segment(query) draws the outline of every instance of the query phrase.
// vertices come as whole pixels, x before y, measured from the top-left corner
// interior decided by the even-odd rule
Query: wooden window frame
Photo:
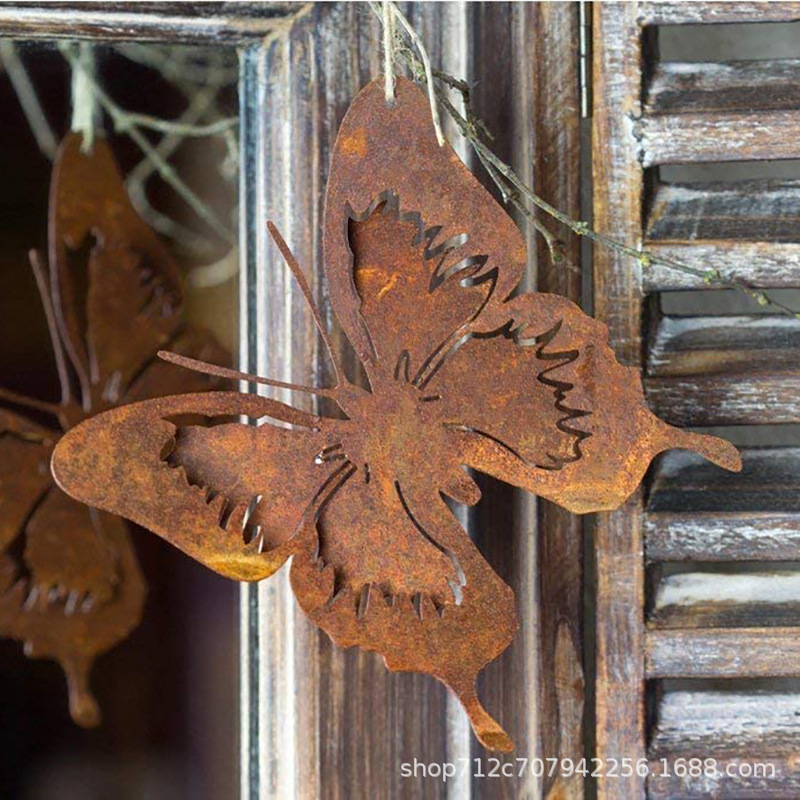
[[[325,172],[339,120],[359,87],[381,70],[375,20],[366,19],[363,4],[232,3],[28,4],[0,2],[0,36],[32,40],[86,40],[102,43],[126,41],[236,46],[240,53],[240,366],[244,371],[287,377],[314,363],[315,378],[323,378],[317,338],[300,296],[267,239],[266,218],[275,219],[306,268],[312,267],[319,295],[319,244]],[[262,584],[242,586],[240,598],[241,796],[249,800],[269,796],[386,796],[399,792],[440,793],[435,782],[403,784],[397,761],[400,753],[431,761],[488,758],[473,742],[467,721],[441,687],[426,676],[389,675],[375,655],[332,652],[332,646],[300,617],[283,575]],[[549,504],[510,490],[498,490],[491,507],[504,517],[489,519],[486,509],[464,518],[468,529],[515,590],[523,624],[512,650],[490,669],[482,690],[487,703],[514,732],[521,758],[571,757],[575,762],[584,755],[584,683],[582,630],[583,548],[581,520]],[[467,74],[503,87],[502,93],[478,92],[478,110],[498,135],[494,146],[544,198],[578,219],[580,215],[580,92],[578,80],[578,9],[576,3],[483,5],[460,2],[410,5],[408,13],[430,48],[435,62],[458,76]],[[461,775],[445,787],[449,796],[466,797],[498,794],[583,796],[583,778],[538,777],[531,771],[512,785]],[[525,227],[530,246],[529,286],[581,299],[580,275],[550,269],[545,246]],[[579,244],[570,241],[567,254],[572,263],[580,263]]]

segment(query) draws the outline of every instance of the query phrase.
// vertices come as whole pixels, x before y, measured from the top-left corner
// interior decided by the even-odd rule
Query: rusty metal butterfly
[[[167,368],[156,356],[159,346],[204,358],[225,359],[225,354],[207,333],[182,324],[179,268],[158,238],[134,211],[108,145],[96,140],[90,153],[81,152],[82,136],[72,133],[62,142],[54,164],[49,211],[49,271],[35,252],[30,256],[48,326],[61,388],[60,402],[51,403],[0,389],[0,635],[24,641],[26,655],[59,660],[68,678],[71,714],[76,722],[87,727],[99,723],[100,713],[87,681],[94,658],[122,641],[140,622],[146,588],[124,520],[80,504],[56,487],[49,469],[50,455],[63,433],[96,412],[160,394],[209,388],[209,378]]]
[[[299,388],[338,403],[342,418],[314,415],[257,395],[232,392],[159,399],[116,409],[77,426],[57,446],[52,465],[59,485],[78,499],[137,521],[218,572],[244,581],[265,579],[291,558],[291,584],[304,612],[342,647],[357,646],[382,654],[390,670],[427,672],[447,684],[462,701],[478,739],[489,749],[511,750],[512,739],[481,705],[474,686],[477,674],[509,645],[517,627],[513,592],[489,566],[455,519],[443,498],[474,505],[481,494],[466,468],[476,469],[581,513],[617,507],[633,492],[654,455],[671,447],[692,448],[726,469],[739,469],[739,453],[725,441],[672,428],[648,412],[637,372],[616,363],[604,327],[561,296],[515,293],[527,261],[522,234],[447,145],[441,149],[432,131],[426,98],[414,84],[399,79],[395,104],[386,106],[381,82],[370,83],[355,99],[341,127],[332,159],[325,211],[324,256],[330,303],[366,374],[366,389],[347,380],[338,364],[333,389]],[[305,294],[333,359],[330,342],[303,275],[277,231],[270,230]],[[201,414],[212,419],[236,412],[261,424],[187,425],[182,415]],[[172,355],[177,364],[220,374],[225,372]]]

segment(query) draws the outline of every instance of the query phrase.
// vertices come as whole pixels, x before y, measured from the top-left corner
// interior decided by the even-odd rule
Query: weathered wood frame
[[[497,781],[471,777],[475,764],[447,784],[399,777],[402,761],[449,762],[465,767],[469,759],[482,758],[484,773],[491,767],[475,745],[462,714],[438,685],[421,676],[388,674],[377,656],[336,649],[299,614],[286,583],[274,578],[249,590],[251,634],[260,644],[249,649],[261,663],[242,666],[255,676],[250,691],[257,693],[260,722],[251,726],[252,797],[281,796],[445,796],[459,798],[505,796],[583,796],[582,778],[536,778],[533,774]],[[582,549],[580,520],[516,492],[491,487],[481,508],[465,521],[495,567],[515,588],[523,624],[515,645],[487,671],[482,696],[512,730],[523,757],[570,757],[577,761],[583,754]],[[427,44],[433,61],[444,70],[476,80],[475,109],[496,133],[495,148],[552,202],[572,214],[579,215],[579,111],[577,6],[573,4],[453,4],[409,4],[403,8]],[[253,64],[261,97],[255,107],[268,110],[265,138],[254,168],[266,170],[256,182],[263,216],[269,213],[284,232],[303,265],[314,267],[314,288],[326,308],[321,272],[322,193],[327,163],[339,122],[357,89],[381,70],[378,23],[354,6],[320,3],[269,44]],[[257,310],[253,322],[257,354],[249,366],[260,372],[298,381],[324,380],[316,331],[277,254],[267,246],[262,235],[254,288]],[[536,268],[549,263],[545,247],[531,238],[530,284],[580,298],[579,275]],[[290,108],[290,115],[270,115],[269,110]],[[568,255],[578,263],[576,243]]]
[[[236,45],[241,55],[240,365],[249,372],[310,380],[324,378],[316,334],[299,294],[266,238],[266,218],[274,219],[313,278],[316,293],[325,306],[320,276],[322,198],[328,159],[340,119],[358,88],[379,71],[378,25],[360,4],[212,3],[193,8],[177,3],[38,4],[0,3],[0,36],[34,39],[81,39],[100,42],[140,41]],[[475,767],[449,782],[401,780],[399,769],[403,754],[428,763],[480,757],[464,718],[439,685],[421,676],[389,675],[375,656],[337,651],[301,618],[282,576],[241,590],[241,797],[449,796],[583,796],[581,775],[570,778],[471,779]],[[496,134],[495,148],[549,201],[573,216],[580,217],[579,157],[578,4],[475,4],[457,2],[403,5],[441,69],[477,80],[476,108]],[[485,700],[514,733],[521,757],[570,757],[576,762],[583,756],[582,527],[579,520],[554,507],[518,493],[490,489],[481,511],[464,520],[502,575],[514,584],[523,625],[514,647],[486,674]],[[581,299],[579,275],[550,270],[546,249],[531,236],[529,285]],[[570,244],[569,260],[579,262],[578,245]]]

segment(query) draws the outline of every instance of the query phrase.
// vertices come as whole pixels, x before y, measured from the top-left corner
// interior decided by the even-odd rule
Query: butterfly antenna
[[[334,397],[333,390],[311,387],[269,379],[248,373],[238,371],[205,362],[175,353],[164,351],[158,351],[158,357],[167,362],[192,371],[222,378],[246,381],[258,384],[284,389],[303,392],[324,397]]]
[[[50,283],[43,265],[41,256],[36,250],[30,250],[29,255],[30,263],[34,274],[38,290],[45,314],[49,334],[54,354],[61,391],[61,405],[69,404],[71,397],[71,390],[65,355],[61,339],[59,335],[52,299]]]
[[[272,222],[268,221],[267,225],[269,232],[282,254],[287,264],[298,283],[303,294],[311,310],[314,320],[324,342],[333,365],[338,387],[343,383],[342,370],[336,357],[332,342],[323,322],[322,318],[304,274],[294,256],[277,228]]]

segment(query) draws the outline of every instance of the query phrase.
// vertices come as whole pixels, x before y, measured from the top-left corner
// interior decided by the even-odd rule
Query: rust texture
[[[336,363],[334,388],[294,387],[336,402],[341,415],[312,415],[259,395],[228,392],[160,399],[119,408],[83,423],[61,440],[52,461],[57,482],[77,499],[143,524],[217,572],[242,580],[266,579],[291,557],[291,584],[304,612],[342,647],[357,646],[382,654],[390,670],[427,672],[447,684],[463,703],[479,740],[490,749],[511,750],[513,740],[482,706],[475,692],[476,675],[511,644],[517,625],[513,593],[472,544],[444,501],[477,504],[481,493],[466,468],[476,469],[581,513],[618,507],[635,489],[654,455],[671,447],[693,448],[724,468],[739,469],[739,454],[728,442],[668,427],[647,410],[637,370],[620,367],[607,343],[607,330],[562,296],[514,293],[526,266],[526,250],[520,231],[448,147],[437,146],[425,95],[409,81],[399,80],[394,106],[385,105],[382,82],[373,82],[356,97],[341,127],[332,160],[325,212],[324,265],[334,313],[363,366],[363,386],[348,380]],[[270,230],[310,302],[325,342],[331,345],[304,279],[278,232]],[[177,364],[218,374],[226,372],[177,356],[167,356]],[[253,427],[220,419],[235,413],[261,422]],[[187,424],[185,415],[202,415],[218,425]],[[279,382],[249,378],[276,387]]]
[[[155,356],[162,345],[183,353],[217,360],[226,356],[208,334],[182,324],[179,268],[152,230],[136,215],[110,150],[103,141],[96,141],[90,154],[81,152],[81,135],[71,134],[61,144],[52,175],[48,229],[49,269],[44,267],[45,259],[32,252],[31,261],[48,325],[61,389],[59,402],[48,402],[0,389],[0,635],[23,641],[27,656],[59,660],[68,678],[71,717],[82,726],[98,725],[101,713],[87,683],[93,660],[125,638],[140,622],[146,589],[126,523],[117,517],[80,504],[56,487],[49,469],[51,452],[65,432],[91,415],[124,403],[159,395],[209,388],[209,378],[170,369]]]

